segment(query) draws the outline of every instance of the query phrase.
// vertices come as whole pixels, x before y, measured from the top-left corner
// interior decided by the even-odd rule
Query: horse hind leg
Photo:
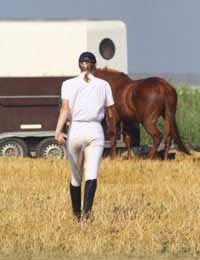
[[[168,158],[168,156],[171,144],[171,140],[172,140],[171,136],[170,125],[168,120],[166,118],[165,120],[165,147],[164,156],[164,160],[167,160]]]
[[[116,157],[116,148],[117,150],[116,145],[116,134],[115,134],[110,138],[111,146],[111,160],[114,160]]]
[[[111,149],[111,160],[114,160],[116,157],[116,148],[117,150],[116,146],[117,142],[116,139],[117,135],[116,126],[116,121],[113,120],[113,121],[108,124],[108,136],[110,141]]]
[[[111,160],[114,160],[116,157],[116,142],[117,144],[116,139],[117,134],[116,132],[116,128],[113,124],[113,128],[111,130],[111,127],[108,131],[108,136],[110,141],[111,151]]]
[[[128,131],[127,133],[126,131],[124,141],[126,145],[128,153],[128,160],[132,159],[131,148],[131,138],[129,134],[128,135]]]
[[[153,145],[149,152],[148,156],[147,154],[147,159],[153,159],[153,158],[155,155],[157,151],[157,149],[159,145],[160,144],[162,139],[162,135],[161,131],[157,128],[156,123],[153,123],[148,121],[144,123],[144,127],[147,132],[148,133],[150,134],[153,140]]]
[[[164,160],[167,160],[168,158],[168,156],[171,144],[171,136],[167,136],[166,138],[165,136],[165,149],[164,156]]]
[[[131,134],[132,126],[130,122],[129,123],[125,122],[124,121],[123,127],[124,125],[124,141],[127,148],[128,156],[127,160],[128,158],[128,160],[132,159],[132,138]]]

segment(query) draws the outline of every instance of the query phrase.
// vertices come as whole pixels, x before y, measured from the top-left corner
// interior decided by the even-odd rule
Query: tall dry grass
[[[2,258],[9,254],[13,255],[17,254],[28,255],[31,260],[30,255],[48,254],[53,253],[78,259],[96,259],[100,258],[117,259],[130,259],[134,256],[147,256],[147,259],[159,259],[168,255],[176,257],[196,256],[200,258],[200,154],[194,154],[188,158],[178,154],[176,160],[164,162],[159,160],[149,161],[138,159],[128,161],[117,158],[114,162],[107,158],[103,160],[100,167],[98,187],[94,204],[94,222],[77,224],[73,221],[68,187],[70,182],[69,165],[67,161],[59,160],[0,158],[0,254]]]

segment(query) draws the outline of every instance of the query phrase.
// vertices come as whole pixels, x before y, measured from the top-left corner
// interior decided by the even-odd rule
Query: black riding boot
[[[95,179],[91,180],[87,180],[85,184],[84,198],[83,213],[83,217],[84,219],[88,219],[90,216],[94,199],[96,189],[97,185],[97,180]]]
[[[70,182],[70,192],[72,204],[73,213],[75,217],[79,222],[81,218],[81,189],[80,185],[79,187],[73,186]]]

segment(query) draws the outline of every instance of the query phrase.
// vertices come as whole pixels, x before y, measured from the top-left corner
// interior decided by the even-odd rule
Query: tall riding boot
[[[72,204],[73,213],[75,217],[79,222],[81,218],[81,186],[75,187],[77,186],[73,186],[70,182],[70,192]]]
[[[83,211],[83,215],[84,219],[88,219],[90,216],[94,199],[96,189],[97,185],[97,180],[95,179],[91,180],[87,180],[85,184],[84,199]]]

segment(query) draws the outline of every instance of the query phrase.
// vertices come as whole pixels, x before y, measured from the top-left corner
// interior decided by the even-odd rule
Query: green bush
[[[178,95],[178,101],[176,118],[179,131],[181,138],[184,143],[189,143],[191,144],[200,145],[200,89],[196,89],[186,88],[180,86],[176,88]],[[148,135],[142,126],[140,127],[141,131],[141,144],[152,144],[152,140],[150,136]],[[163,126],[163,119],[160,118],[158,122],[158,126],[164,133]]]

